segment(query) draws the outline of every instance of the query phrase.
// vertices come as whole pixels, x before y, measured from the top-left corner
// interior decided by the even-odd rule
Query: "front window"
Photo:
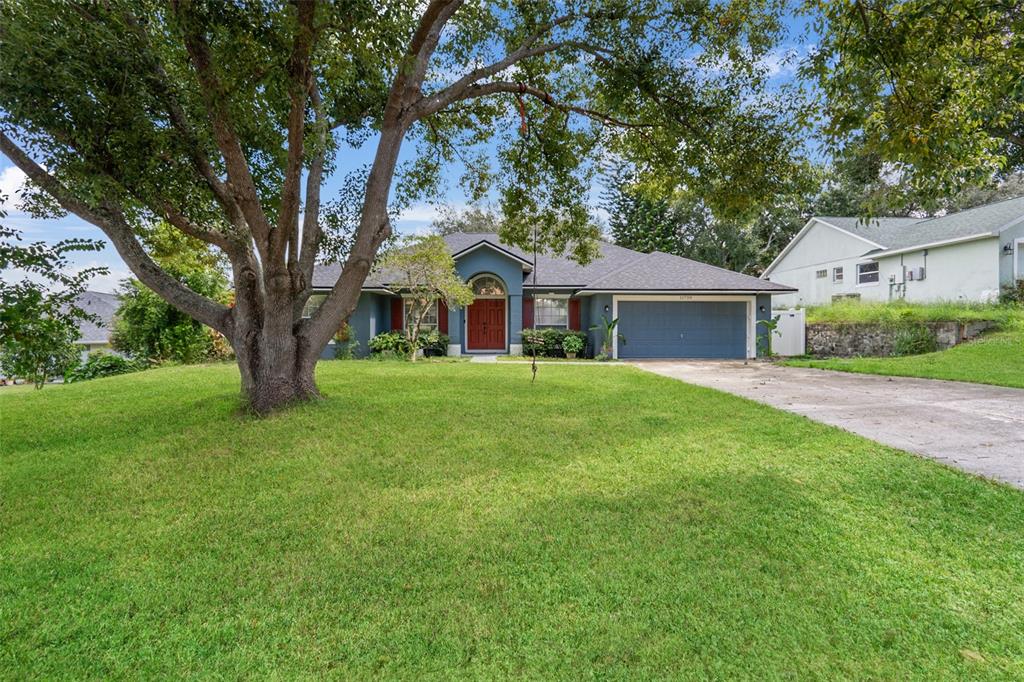
[[[857,265],[857,270],[858,284],[870,284],[879,282],[879,262],[873,262],[871,263],[862,263]]]
[[[505,293],[504,286],[497,278],[489,276],[482,276],[472,281],[472,287],[474,296],[479,297],[504,297]]]
[[[420,325],[420,331],[427,331],[436,329],[438,325],[438,304],[436,300],[432,301],[419,300],[412,298],[404,298],[405,324],[408,329],[415,324],[417,316],[424,311],[424,306],[427,306]]]
[[[816,278],[820,279],[825,278],[827,277],[828,273],[827,269],[816,270]]]
[[[310,296],[307,300],[304,306],[302,315],[305,319],[311,317],[324,301],[326,298],[326,294],[316,294]]]
[[[539,297],[535,299],[534,306],[535,326],[539,328],[548,327],[555,327],[568,328],[568,298],[553,298]]]
[[[843,267],[834,267],[833,270],[833,282],[839,283],[843,282],[844,278],[844,271]]]

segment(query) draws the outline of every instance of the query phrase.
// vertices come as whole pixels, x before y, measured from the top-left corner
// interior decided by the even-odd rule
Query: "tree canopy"
[[[816,1],[809,3],[817,17],[821,41],[805,72],[816,80],[822,91],[825,133],[834,152],[855,140],[868,152],[889,165],[889,173],[903,180],[896,187],[912,200],[930,208],[969,185],[983,185],[1010,172],[1024,170],[1024,80],[1020,66],[1024,63],[1024,5],[1018,0],[854,0],[850,2]]]
[[[447,167],[463,167],[462,183],[471,196],[496,195],[504,217],[501,234],[512,243],[527,243],[536,227],[541,244],[583,259],[593,256],[597,231],[585,201],[600,159],[610,155],[636,160],[646,183],[669,192],[684,185],[725,215],[743,213],[789,178],[797,129],[788,99],[769,92],[765,57],[784,36],[783,0],[734,0],[712,3],[666,0],[497,1],[421,0],[269,3],[121,0],[89,4],[34,0],[0,3],[0,148],[32,181],[27,206],[39,216],[70,211],[102,229],[139,280],[181,311],[224,334],[236,351],[246,398],[260,413],[293,400],[317,396],[312,370],[319,353],[356,305],[362,284],[382,243],[391,235],[391,216],[409,201],[438,193]],[[236,304],[230,308],[191,289],[154,261],[138,236],[157,219],[222,250],[231,265]],[[332,244],[344,258],[340,276],[312,318],[302,318],[315,264]],[[348,175],[341,196],[331,201],[320,192],[340,153],[355,145],[374,149],[372,164]],[[406,142],[419,148],[412,162],[399,161]]]

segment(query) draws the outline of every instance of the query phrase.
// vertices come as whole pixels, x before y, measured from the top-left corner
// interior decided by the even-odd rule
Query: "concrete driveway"
[[[976,474],[1003,481],[1024,490],[1024,390],[958,382],[860,374],[779,366],[764,362],[720,361],[650,361],[633,363],[636,367],[661,375],[739,395],[846,430],[890,446],[928,457]]]

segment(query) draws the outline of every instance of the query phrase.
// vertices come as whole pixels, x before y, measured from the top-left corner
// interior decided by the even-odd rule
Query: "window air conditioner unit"
[[[926,269],[923,267],[906,268],[906,281],[915,281],[924,280],[926,275]]]

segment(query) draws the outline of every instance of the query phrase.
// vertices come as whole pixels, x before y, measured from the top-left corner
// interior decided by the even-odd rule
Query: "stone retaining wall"
[[[806,325],[806,352],[810,355],[828,357],[891,356],[899,329],[884,325],[874,324],[846,324],[816,323]],[[924,324],[935,336],[938,349],[944,350],[975,337],[994,326],[993,322],[973,322],[964,324],[956,322],[940,322]]]

